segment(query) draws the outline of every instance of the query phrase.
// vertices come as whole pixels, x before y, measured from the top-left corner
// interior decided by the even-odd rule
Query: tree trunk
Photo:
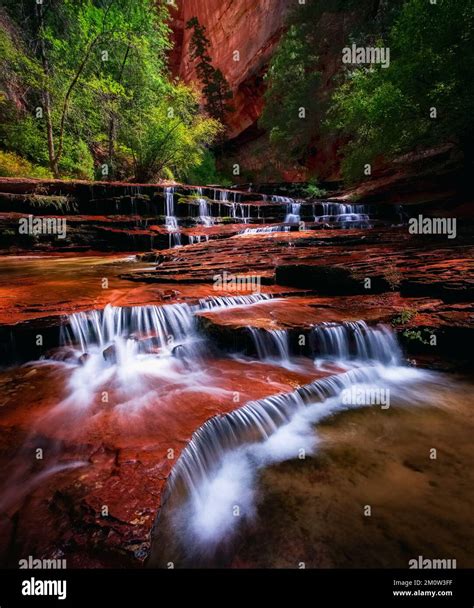
[[[108,132],[109,140],[108,150],[109,168],[109,178],[112,182],[115,176],[115,172],[114,159],[115,154],[116,128],[116,118],[114,112],[112,111],[109,121],[109,134]]]
[[[42,94],[46,121],[47,140],[48,148],[48,154],[50,167],[54,177],[60,178],[58,163],[55,151],[54,137],[51,110],[51,99],[49,89],[49,79],[50,73],[49,64],[46,51],[43,33],[43,29],[44,25],[43,20],[42,4],[36,4],[37,12],[40,45],[40,52],[44,75],[45,80]]]

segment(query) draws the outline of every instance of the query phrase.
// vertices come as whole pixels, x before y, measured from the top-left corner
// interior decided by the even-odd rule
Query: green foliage
[[[180,176],[201,164],[207,145],[212,144],[220,130],[218,123],[200,113],[195,91],[170,81],[167,64],[167,52],[171,49],[168,3],[160,0],[48,0],[37,6],[29,0],[5,0],[6,14],[0,14],[0,146],[36,164],[49,167],[55,175],[88,179],[104,177],[143,180]],[[43,116],[35,116],[39,106]],[[104,164],[109,168],[106,174],[102,173]]]
[[[406,329],[403,333],[404,338],[411,342],[420,343],[426,346],[430,346],[431,344],[430,340],[433,333],[430,329],[426,328],[421,329],[423,330]]]
[[[214,68],[212,64],[212,59],[209,54],[210,43],[206,35],[206,28],[199,23],[197,17],[193,17],[186,25],[186,29],[193,29],[190,45],[191,59],[197,61],[196,70],[199,79],[203,85],[202,92],[205,99],[205,108],[210,116],[224,124],[226,119],[226,115],[233,110],[233,105],[229,103],[233,96],[233,94],[221,70]]]
[[[48,169],[34,165],[23,158],[14,153],[0,150],[0,177],[30,177],[47,179],[53,177]]]
[[[410,322],[417,313],[417,311],[413,309],[406,309],[401,311],[397,316],[393,318],[391,322],[393,326],[405,325]]]
[[[272,61],[267,77],[268,86],[265,96],[265,107],[260,124],[270,131],[270,140],[285,157],[298,158],[304,155],[314,133],[313,128],[320,121],[318,101],[314,93],[320,83],[320,74],[316,69],[318,58],[311,42],[312,31],[307,24],[301,24],[290,27]],[[289,86],[288,74],[291,74],[291,86]]]
[[[231,186],[232,184],[231,180],[219,173],[217,169],[215,157],[210,150],[205,150],[200,164],[191,170],[185,177],[186,181],[193,184],[206,185],[214,185],[218,184],[222,186]]]
[[[362,68],[348,74],[346,81],[334,95],[329,124],[351,139],[345,150],[344,175],[348,181],[356,181],[362,177],[364,164],[372,162],[380,156],[390,158],[418,147],[426,147],[449,141],[456,141],[466,150],[471,150],[474,131],[474,83],[471,72],[474,61],[474,4],[455,0],[443,0],[434,5],[424,0],[407,0],[392,28],[386,42],[391,52],[391,64],[388,70],[375,65],[370,69]],[[431,108],[436,108],[437,118],[430,117]]]
[[[319,186],[317,180],[313,178],[304,189],[304,195],[311,198],[324,198],[327,194],[327,190]]]
[[[328,84],[321,79],[321,67],[320,54],[323,53],[325,57],[339,54],[341,50],[341,40],[327,36],[327,26],[322,21],[323,17],[343,11],[357,13],[363,22],[365,16],[373,22],[374,1],[370,0],[309,0],[304,4],[296,4],[289,17],[288,28],[271,60],[266,78],[267,86],[264,111],[260,122],[263,127],[269,131],[271,141],[280,156],[285,160],[296,160],[304,164],[315,137],[322,132],[327,108],[327,92]],[[353,15],[347,22],[354,23]]]
[[[197,94],[186,87],[179,85],[169,90],[167,96],[157,101],[153,108],[147,108],[146,115],[139,113],[134,105],[124,128],[124,139],[133,156],[134,174],[137,181],[150,181],[161,175],[166,166],[179,178],[186,175],[194,168],[201,164],[207,146],[215,140],[221,130],[221,124],[213,119],[200,115],[198,111],[199,103]]]

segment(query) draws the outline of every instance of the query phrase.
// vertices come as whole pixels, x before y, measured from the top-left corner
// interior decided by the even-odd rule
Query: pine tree
[[[233,110],[233,106],[229,103],[233,96],[232,92],[227,81],[221,71],[213,67],[212,63],[212,59],[209,53],[210,42],[206,35],[206,28],[198,22],[197,17],[194,17],[187,22],[186,29],[193,29],[190,45],[190,52],[192,60],[197,61],[196,70],[197,75],[202,85],[202,91],[205,101],[205,109],[211,117],[216,119],[224,124],[226,119],[226,115]]]

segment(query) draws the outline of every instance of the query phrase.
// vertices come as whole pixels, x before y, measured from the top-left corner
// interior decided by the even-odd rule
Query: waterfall
[[[345,363],[354,360],[361,362],[388,365],[398,365],[403,358],[395,336],[387,327],[380,325],[373,327],[369,326],[363,321],[339,323],[322,323],[313,328],[310,335],[310,348],[317,362],[330,360]],[[291,362],[289,332],[284,330],[269,330],[260,328],[248,327],[258,358],[265,361],[276,362],[287,367]]]
[[[209,234],[204,234],[206,235],[188,235],[188,238],[189,244],[198,244],[202,242],[203,240],[208,243],[209,239]]]
[[[193,309],[187,303],[160,306],[151,305],[147,306],[119,307],[108,305],[102,310],[75,313],[69,316],[69,325],[62,329],[62,344],[79,345],[81,352],[90,354],[98,350],[102,352],[110,346],[121,349],[125,343],[128,353],[132,357],[140,352],[150,353],[160,349],[168,355],[177,344],[189,343],[196,339],[195,332],[195,325]]]
[[[288,203],[287,214],[285,219],[285,223],[298,223],[300,220],[300,215],[301,203],[297,203],[293,202],[289,204]]]
[[[365,361],[372,361],[388,365],[396,365],[402,360],[401,352],[394,334],[387,327],[380,325],[372,328],[363,321],[335,323],[323,323],[315,327],[311,334],[311,346],[313,354],[323,359],[332,359],[343,361],[354,359]]]
[[[200,310],[210,310],[218,308],[226,308],[240,306],[247,306],[268,301],[273,297],[269,294],[264,294],[260,293],[258,294],[236,296],[212,296],[205,298],[199,300],[199,306]]]
[[[284,365],[290,363],[290,358],[289,335],[287,331],[283,330],[268,330],[250,327],[248,329],[251,336],[259,359],[266,361],[277,361]]]
[[[297,223],[300,221],[300,217],[301,203],[296,201],[292,198],[283,196],[273,195],[271,198],[272,202],[283,204],[287,204],[287,212],[285,220],[285,223]]]
[[[181,246],[181,236],[177,219],[175,215],[174,204],[174,197],[175,187],[166,187],[164,190],[165,195],[166,217],[165,224],[167,229],[170,234],[169,239],[169,247],[175,246]]]
[[[197,201],[199,205],[199,220],[202,225],[206,227],[210,227],[215,224],[215,220],[212,216],[211,208],[207,199],[203,197],[203,189],[199,187],[195,190],[198,197]]]
[[[294,199],[287,197],[275,195],[271,195],[271,200],[272,202],[288,204],[292,204],[295,202]]]
[[[242,222],[246,224],[250,222],[251,218],[250,211],[250,206],[239,203],[233,202],[231,205],[231,217]],[[247,214],[245,214],[245,206],[247,209]]]
[[[259,470],[268,465],[314,453],[319,442],[314,428],[315,424],[339,412],[361,406],[344,402],[343,391],[355,386],[365,386],[378,381],[398,387],[402,379],[402,391],[409,391],[409,383],[418,379],[423,372],[400,368],[397,376],[385,374],[386,367],[358,367],[347,372],[320,379],[291,393],[278,395],[251,402],[225,415],[212,418],[198,429],[172,469],[162,500],[162,507],[155,526],[151,563],[158,565],[174,559],[160,537],[160,531],[170,527],[178,538],[178,553],[192,564],[211,560],[218,549],[229,544],[241,523],[254,518],[256,510],[256,483]]]
[[[322,215],[332,215],[355,214],[363,214],[368,213],[367,207],[366,205],[348,204],[343,204],[331,202],[326,202],[324,203],[319,203],[323,211]]]
[[[197,304],[178,303],[160,306],[153,305],[125,307],[119,307],[108,305],[102,310],[73,313],[68,318],[68,324],[61,329],[61,344],[70,346],[78,345],[82,353],[87,353],[97,347],[103,349],[118,341],[130,339],[141,341],[141,346],[148,351],[158,348],[168,351],[174,346],[191,338],[196,338],[195,314],[200,311],[250,305],[271,300],[270,294],[253,294],[234,296],[214,296],[200,299]]]
[[[342,228],[361,227],[369,227],[370,218],[369,213],[368,206],[364,205],[350,204],[344,204],[329,202],[318,203],[322,210],[322,214],[314,214],[314,220],[316,223],[335,224]]]

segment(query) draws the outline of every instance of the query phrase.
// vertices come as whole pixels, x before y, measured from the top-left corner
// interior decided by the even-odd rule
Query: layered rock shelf
[[[333,200],[294,199],[271,193],[180,185],[135,185],[0,179],[0,223],[2,252],[0,284],[1,424],[0,464],[11,471],[1,524],[6,547],[16,546],[1,558],[10,567],[25,553],[48,557],[55,552],[67,556],[69,567],[142,566],[155,554],[156,564],[161,560],[159,514],[168,499],[170,476],[191,442],[197,441],[208,423],[217,427],[250,403],[274,399],[283,408],[302,395],[321,395],[338,380],[329,380],[323,391],[312,383],[343,376],[352,365],[356,374],[375,358],[382,365],[401,355],[408,366],[461,372],[472,368],[474,255],[469,217],[459,219],[456,240],[440,235],[412,235],[406,221],[420,210],[399,204],[364,205]],[[67,236],[63,242],[55,235],[18,235],[20,218],[66,218]],[[32,449],[44,449],[44,462],[31,462]],[[249,422],[248,433],[259,435]]]

